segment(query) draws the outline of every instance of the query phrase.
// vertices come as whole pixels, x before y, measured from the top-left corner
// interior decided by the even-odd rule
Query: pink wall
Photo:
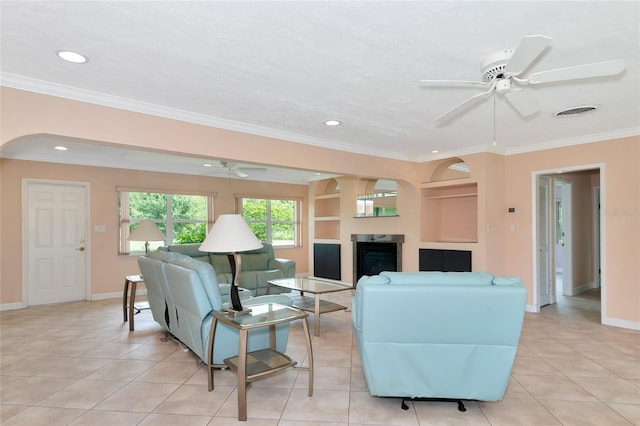
[[[155,190],[161,188],[168,191],[190,191],[216,194],[214,205],[215,215],[235,212],[235,194],[295,197],[302,200],[302,216],[307,218],[307,186],[259,182],[254,181],[161,173],[109,168],[91,167],[4,159],[0,159],[2,200],[1,210],[2,237],[0,245],[2,254],[0,262],[2,281],[0,303],[20,302],[22,298],[21,249],[21,198],[22,178],[85,182],[90,184],[91,199],[90,206],[91,214],[89,226],[90,240],[92,294],[118,293],[122,290],[123,276],[138,273],[137,256],[121,256],[117,254],[117,233],[118,227],[116,186]],[[302,238],[304,246],[296,248],[285,248],[276,250],[276,256],[296,260],[296,273],[304,273],[308,271],[306,238]],[[92,233],[94,225],[105,225],[106,233]]]
[[[514,155],[506,157],[506,203],[518,207],[518,214],[509,218],[515,226],[515,233],[507,232],[505,239],[505,272],[524,277],[528,288],[532,288],[532,173],[539,171],[561,170],[579,166],[592,169],[594,165],[602,165],[600,178],[602,195],[603,229],[603,279],[604,317],[636,323],[640,321],[640,270],[638,263],[640,251],[640,136]],[[532,303],[532,295],[528,294],[528,303]]]
[[[350,241],[345,241],[351,233],[404,233],[407,240],[404,247],[405,270],[417,270],[417,249],[425,245],[420,242],[421,213],[419,186],[436,166],[436,162],[416,163],[337,151],[120,110],[2,87],[0,101],[2,120],[2,145],[22,136],[43,133],[174,152],[323,171],[356,176],[395,179],[401,182],[398,219],[353,220],[353,212],[342,211],[341,238],[346,252],[350,252]],[[609,319],[618,325],[640,328],[640,203],[640,136],[622,139],[506,156],[487,153],[470,155],[463,158],[469,165],[478,184],[478,242],[474,247],[474,265],[497,274],[521,275],[529,290],[528,303],[532,303],[532,172],[598,164],[603,166],[602,176],[604,224],[603,282],[605,299],[605,322]],[[19,173],[5,162],[1,165],[2,207],[0,211],[0,233],[2,254],[2,302],[16,300],[16,287],[20,281],[19,236],[17,232],[20,216],[16,211],[16,183]],[[65,166],[50,174],[34,173],[33,177],[60,179],[70,173]],[[129,273],[129,264],[121,265],[116,262],[117,287],[124,272]],[[86,169],[87,178],[70,175],[69,179],[91,181],[94,172]],[[517,207],[517,215],[506,215],[506,207]],[[92,188],[92,194],[99,194],[97,181]],[[207,185],[189,180],[185,185]],[[107,218],[99,217],[96,221],[108,223]],[[112,188],[102,188],[108,195]]]

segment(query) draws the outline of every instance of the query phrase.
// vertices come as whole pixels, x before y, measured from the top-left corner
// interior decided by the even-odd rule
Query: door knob
[[[79,247],[81,248],[77,248],[76,250],[81,251],[81,252],[85,250],[85,247]]]

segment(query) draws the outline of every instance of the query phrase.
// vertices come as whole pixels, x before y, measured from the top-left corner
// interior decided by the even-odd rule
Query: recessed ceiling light
[[[203,166],[206,167],[213,167],[213,165],[209,163],[204,163]]]
[[[435,150],[430,151],[434,154],[439,153],[439,150],[435,149]]]
[[[68,150],[68,148],[64,146],[55,146],[54,149],[62,151],[64,151]]]
[[[328,126],[337,126],[341,124],[341,122],[337,120],[328,120],[327,122],[326,120],[324,124]]]
[[[73,63],[79,64],[86,63],[88,60],[85,56],[79,53],[72,51],[68,51],[64,50],[62,51],[58,51],[57,54],[60,58],[66,61]]]

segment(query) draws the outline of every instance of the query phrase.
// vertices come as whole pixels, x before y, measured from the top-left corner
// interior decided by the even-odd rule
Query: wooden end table
[[[145,309],[150,309],[150,306],[148,302],[143,302],[135,303],[135,299],[138,283],[144,283],[144,278],[140,275],[130,275],[125,277],[124,291],[123,294],[123,318],[126,323],[129,319],[129,330],[134,332],[134,315]]]

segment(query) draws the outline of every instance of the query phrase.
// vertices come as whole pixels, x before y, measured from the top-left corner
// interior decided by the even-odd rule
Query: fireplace
[[[402,271],[402,245],[404,241],[404,235],[378,234],[352,234],[351,239],[353,243],[353,285],[355,286],[359,278],[364,275],[376,275],[383,271]]]

